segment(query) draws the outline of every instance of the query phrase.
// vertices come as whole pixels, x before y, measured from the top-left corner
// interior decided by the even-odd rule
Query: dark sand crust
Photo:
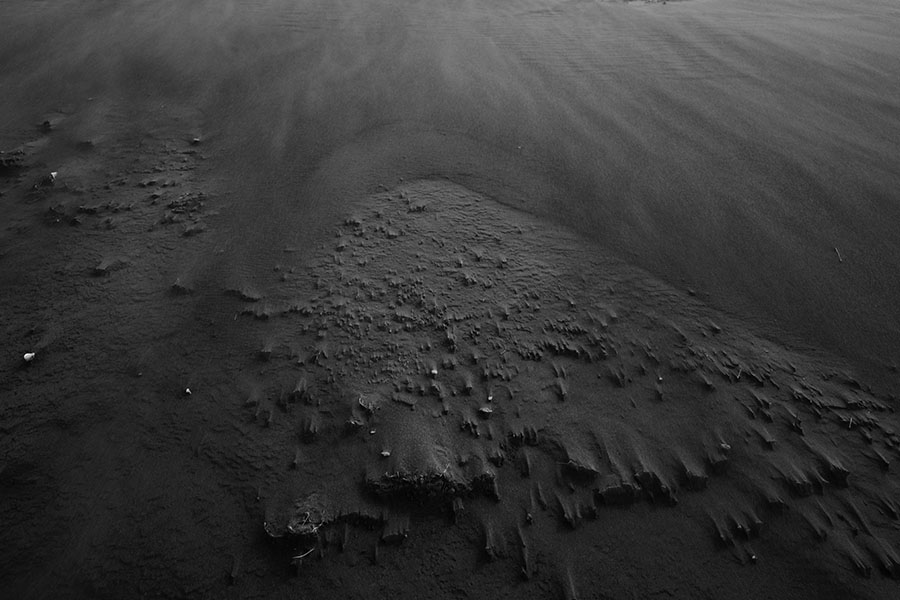
[[[392,522],[398,512],[448,514],[469,510],[482,525],[486,558],[510,557],[526,575],[535,568],[519,547],[542,546],[546,538],[532,533],[535,522],[548,521],[561,529],[591,528],[602,512],[642,502],[669,508],[690,497],[687,508],[672,508],[709,530],[692,544],[708,543],[742,565],[766,561],[764,547],[784,536],[786,510],[805,518],[821,560],[851,567],[861,575],[900,575],[896,546],[894,487],[888,470],[900,442],[893,426],[893,399],[874,396],[851,375],[768,342],[689,296],[598,252],[572,234],[506,208],[449,182],[421,181],[377,195],[348,217],[311,263],[261,301],[245,305],[239,315],[263,321],[272,376],[284,377],[284,362],[295,365],[289,379],[268,392],[267,414],[278,414],[276,428],[306,458],[280,487],[301,502],[268,519],[289,519],[306,512],[305,493],[324,493],[332,509],[315,539],[300,535],[296,552],[330,544],[329,528],[357,522],[384,522],[383,538],[398,537]],[[335,452],[344,464],[359,465],[357,477],[321,478],[319,468]]]

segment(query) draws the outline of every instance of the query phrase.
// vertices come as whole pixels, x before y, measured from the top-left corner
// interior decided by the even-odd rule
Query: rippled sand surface
[[[20,597],[362,596],[673,597],[893,597],[899,576],[897,387],[900,382],[900,193],[900,9],[892,2],[733,1],[633,2],[31,2],[4,0],[0,2],[0,318],[5,350],[0,362],[0,512],[0,584]]]

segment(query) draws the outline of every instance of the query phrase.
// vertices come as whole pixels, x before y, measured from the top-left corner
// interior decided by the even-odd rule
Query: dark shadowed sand
[[[251,597],[806,598],[892,598],[900,594],[900,421],[900,276],[900,9],[892,2],[687,0],[680,2],[467,1],[32,2],[0,0],[0,589],[11,598]]]

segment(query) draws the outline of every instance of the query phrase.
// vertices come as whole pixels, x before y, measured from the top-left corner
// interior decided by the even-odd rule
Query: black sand
[[[889,4],[743,3],[391,3],[119,3],[92,5],[2,2],[0,164],[0,316],[5,352],[0,363],[0,587],[16,597],[531,597],[888,598],[896,595],[900,564],[897,394],[900,345],[897,135],[900,131],[895,7]]]

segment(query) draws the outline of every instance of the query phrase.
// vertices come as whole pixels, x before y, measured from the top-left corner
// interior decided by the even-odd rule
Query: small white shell
[[[23,355],[23,360],[26,362],[30,362],[34,360],[35,356],[36,356],[34,352],[28,352]]]

